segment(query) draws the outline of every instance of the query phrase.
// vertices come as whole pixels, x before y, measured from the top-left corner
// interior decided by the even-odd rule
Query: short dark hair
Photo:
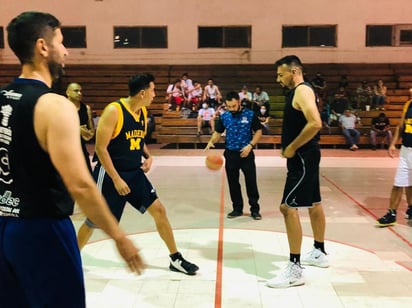
[[[150,87],[150,82],[154,82],[155,79],[153,75],[149,73],[145,73],[141,74],[137,74],[131,77],[130,78],[128,83],[129,93],[130,96],[135,96],[139,91],[144,90]]]
[[[240,99],[239,94],[235,91],[229,91],[231,92],[227,93],[226,97],[226,101],[231,101],[233,99],[239,100]]]
[[[29,11],[22,13],[10,21],[7,27],[8,37],[8,44],[18,58],[21,64],[30,63],[34,55],[34,47],[36,42],[39,38],[43,38],[48,42],[50,42],[54,35],[54,31],[61,26],[60,21],[52,15],[48,13]]]
[[[275,66],[276,68],[285,64],[286,65],[290,67],[293,66],[295,66],[303,70],[303,66],[301,60],[295,55],[289,55],[280,59],[275,62]]]

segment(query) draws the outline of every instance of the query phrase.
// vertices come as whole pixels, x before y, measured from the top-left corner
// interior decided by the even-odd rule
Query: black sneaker
[[[251,216],[254,220],[261,220],[262,218],[261,214],[258,212],[253,212],[252,211]]]
[[[171,261],[170,262],[169,268],[171,271],[180,272],[189,275],[195,275],[199,268],[198,266],[185,260],[181,254],[181,253],[178,252],[170,256]]]
[[[238,211],[235,211],[235,210],[231,212],[227,215],[227,218],[235,218],[241,216],[243,216],[243,213]]]
[[[377,220],[377,225],[381,227],[385,227],[395,225],[396,223],[396,212],[393,210],[389,209],[387,213],[384,216]]]
[[[405,214],[406,219],[411,220],[412,220],[412,205],[410,206],[408,206],[408,208]]]

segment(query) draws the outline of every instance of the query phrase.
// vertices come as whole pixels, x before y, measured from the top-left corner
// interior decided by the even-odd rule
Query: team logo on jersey
[[[14,90],[3,90],[2,89],[1,94],[4,96],[8,99],[16,100],[20,100],[23,95],[24,94],[14,92]]]
[[[245,116],[243,116],[241,120],[241,123],[245,124],[243,123],[249,123],[248,118]]]

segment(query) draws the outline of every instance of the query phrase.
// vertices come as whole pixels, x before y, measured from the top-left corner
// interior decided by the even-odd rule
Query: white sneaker
[[[289,262],[286,268],[277,276],[271,279],[266,282],[266,286],[273,288],[286,288],[294,286],[299,286],[304,284],[305,282],[303,275],[301,266],[295,263],[291,262]]]
[[[302,261],[301,259],[302,264],[307,265],[325,268],[329,267],[329,263],[327,258],[325,254],[319,249],[315,248],[313,248],[310,252],[302,256]]]

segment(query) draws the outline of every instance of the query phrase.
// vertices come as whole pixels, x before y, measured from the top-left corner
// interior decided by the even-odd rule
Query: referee
[[[212,135],[205,149],[206,150],[213,148],[215,143],[219,140],[223,132],[226,130],[226,142],[224,154],[225,160],[225,169],[227,177],[233,209],[227,216],[227,218],[235,218],[243,215],[243,201],[241,187],[239,181],[240,170],[243,172],[245,180],[247,194],[250,207],[251,217],[256,220],[261,220],[260,207],[258,202],[259,196],[257,185],[255,158],[253,150],[262,135],[262,127],[257,117],[253,111],[247,108],[241,108],[239,96],[237,92],[232,91],[227,94],[226,99],[226,110],[228,111],[221,114],[215,125],[215,131]]]

